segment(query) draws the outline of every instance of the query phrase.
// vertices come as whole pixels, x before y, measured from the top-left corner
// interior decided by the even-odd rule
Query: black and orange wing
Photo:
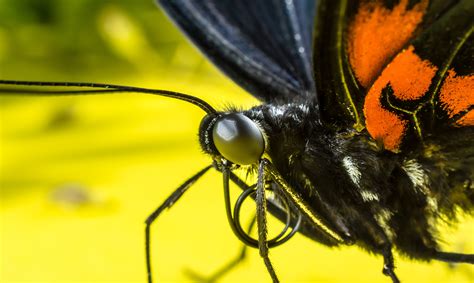
[[[427,24],[404,47],[382,70],[368,90],[364,103],[364,113],[367,129],[371,136],[382,141],[385,147],[390,150],[396,151],[404,149],[416,149],[418,144],[422,144],[424,140],[433,136],[445,134],[447,129],[451,127],[474,126],[474,117],[472,109],[474,104],[473,47],[474,1],[460,1],[444,10],[431,24]]]
[[[393,56],[403,49],[419,28],[427,11],[428,1],[424,0],[417,3],[411,3],[407,0],[395,1],[356,1],[340,0],[338,1],[323,1],[318,9],[314,53],[316,81],[318,92],[323,94],[320,98],[323,118],[326,122],[344,126],[353,124],[356,129],[360,130],[364,129],[364,116],[362,112],[366,92]],[[438,12],[432,11],[432,16]]]
[[[350,0],[300,1],[289,0],[247,1],[214,0],[208,1],[160,0],[160,4],[198,47],[223,71],[254,96],[267,103],[277,102],[286,103],[309,100],[317,103],[322,121],[336,129],[353,128],[360,132],[366,131],[386,149],[399,153],[408,143],[413,149],[422,144],[426,136],[435,135],[444,126],[452,127],[471,126],[473,118],[472,70],[473,66],[471,34],[474,16],[473,0]]]
[[[359,131],[366,129],[372,138],[381,142],[385,149],[397,152],[409,148],[418,148],[426,137],[437,134],[445,126],[466,126],[473,125],[473,54],[472,35],[474,12],[474,1],[430,1],[426,0],[372,1],[367,0],[355,1],[342,1],[323,1],[318,10],[316,27],[315,50],[314,54],[316,81],[322,116],[325,122],[341,127],[347,127],[351,125]]]

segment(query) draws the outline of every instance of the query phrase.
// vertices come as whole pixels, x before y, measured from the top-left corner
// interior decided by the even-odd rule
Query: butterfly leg
[[[273,267],[269,257],[269,250],[267,238],[268,231],[267,230],[267,207],[265,193],[265,162],[261,161],[259,165],[258,174],[258,179],[257,184],[256,195],[257,213],[256,213],[258,233],[258,246],[260,255],[263,259],[267,269],[274,283],[275,282],[279,282],[278,278]]]
[[[244,260],[247,254],[249,246],[244,244],[241,249],[238,255],[227,263],[214,272],[213,274],[207,277],[204,277],[195,272],[191,270],[186,271],[189,277],[194,281],[211,283],[212,282],[216,282],[229,272]],[[247,229],[247,233],[250,234],[254,228],[256,221],[255,216],[251,221]]]
[[[391,245],[388,245],[383,251],[384,262],[383,271],[382,269],[383,274],[391,278],[392,282],[395,283],[400,283],[400,281],[396,275],[394,271],[395,266],[394,265],[394,260],[391,248]]]
[[[433,257],[433,259],[434,259],[451,263],[467,263],[474,264],[474,254],[470,254],[454,253],[437,251]]]
[[[165,209],[169,208],[178,201],[183,194],[205,173],[213,166],[208,166],[203,169],[187,180],[170,195],[145,221],[146,226],[145,231],[145,242],[146,256],[147,276],[148,282],[152,283],[151,261],[150,248],[150,226]]]

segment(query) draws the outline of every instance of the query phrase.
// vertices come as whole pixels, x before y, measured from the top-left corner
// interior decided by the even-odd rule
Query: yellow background
[[[185,103],[164,98],[134,94],[50,98],[14,97],[1,98],[0,199],[0,282],[145,282],[144,237],[144,219],[178,186],[187,178],[211,162],[202,154],[197,141],[197,131],[203,111]],[[230,104],[247,107],[258,103],[210,66],[200,54],[189,45],[150,0],[134,1],[56,0],[34,1],[2,0],[0,4],[0,78],[26,80],[91,81],[175,90],[201,97],[217,108]],[[239,252],[240,244],[231,231],[225,218],[221,178],[214,170],[202,178],[173,208],[162,215],[152,229],[152,262],[157,282],[191,282],[183,270],[191,269],[207,275]],[[288,243],[270,251],[281,282],[390,282],[381,274],[382,258],[364,253],[357,248],[328,249],[297,235]],[[474,269],[466,265],[450,266],[443,263],[419,263],[405,260],[396,255],[397,274],[405,282],[474,282]],[[222,282],[270,282],[262,261],[255,250],[250,250],[248,259],[236,269],[223,278]],[[472,219],[462,221],[458,229],[445,229],[446,250],[473,252],[473,223]]]

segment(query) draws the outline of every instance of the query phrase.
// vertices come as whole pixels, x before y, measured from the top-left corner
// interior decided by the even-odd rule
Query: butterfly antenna
[[[189,95],[173,91],[135,87],[110,84],[74,82],[51,82],[29,81],[5,80],[0,80],[0,95],[42,95],[47,96],[78,95],[82,95],[108,93],[139,93],[163,96],[186,101],[199,107],[208,114],[213,114],[218,112],[215,109],[202,99]],[[80,90],[62,90],[38,89],[43,87],[60,88],[80,88]],[[10,88],[7,86],[22,86],[26,88]]]

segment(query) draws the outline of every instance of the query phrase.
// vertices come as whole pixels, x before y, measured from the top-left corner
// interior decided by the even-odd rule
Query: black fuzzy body
[[[474,263],[474,256],[440,252],[439,245],[441,236],[438,229],[441,221],[452,225],[461,212],[472,215],[474,204],[474,125],[459,123],[472,109],[472,104],[456,115],[449,117],[445,104],[439,97],[449,72],[471,77],[473,68],[472,54],[474,5],[468,0],[395,1],[302,0],[298,1],[210,1],[159,0],[161,6],[197,47],[223,72],[260,101],[262,105],[240,112],[252,119],[261,129],[266,139],[265,152],[258,163],[248,167],[253,173],[258,166],[260,195],[264,195],[264,186],[271,181],[280,199],[292,200],[296,207],[310,207],[312,211],[303,217],[317,216],[321,223],[305,218],[297,231],[327,247],[353,243],[372,253],[382,254],[384,258],[384,274],[390,276],[393,282],[399,282],[394,272],[392,248],[411,258]],[[374,74],[366,85],[357,77],[358,65],[350,62],[353,30],[362,27],[352,23],[369,21],[377,11],[393,11],[401,8],[407,13],[419,6],[423,18],[406,41],[399,45],[376,46],[369,40],[361,40],[360,46],[370,50],[394,48],[393,54],[386,54],[380,67],[369,64]],[[434,70],[427,89],[420,89],[416,96],[395,92],[391,84],[400,76],[416,87],[426,80],[413,75],[413,64],[408,64],[389,77],[384,73],[394,61],[408,50],[413,50],[413,55]],[[211,113],[201,122],[200,141],[204,152],[210,154],[214,162],[229,170],[237,168],[216,150],[211,138],[212,127],[224,113]],[[274,281],[278,281],[268,258],[265,218],[263,214],[265,203],[262,196],[257,204],[260,253]],[[287,185],[265,178],[264,166],[269,164]],[[465,101],[469,91],[456,87],[453,101]],[[316,227],[321,224],[342,238],[335,240]],[[268,211],[282,220],[281,212],[269,206]],[[396,133],[397,145],[390,144],[387,137]],[[378,80],[386,85],[379,91],[372,88]],[[392,22],[386,17],[380,20],[381,26]],[[396,100],[396,96],[413,98]],[[230,216],[231,225],[237,221]],[[370,96],[372,90],[378,95]]]
[[[474,160],[471,141],[474,137],[472,128],[467,128],[457,135],[463,139],[439,138],[426,141],[425,150],[418,150],[404,155],[392,153],[383,149],[369,137],[367,132],[357,132],[352,129],[335,131],[321,123],[315,108],[308,104],[285,104],[276,106],[267,104],[256,107],[243,113],[261,125],[267,139],[267,147],[266,152],[281,175],[308,203],[330,229],[349,235],[352,241],[370,252],[381,253],[388,246],[393,246],[406,256],[419,259],[430,259],[439,248],[437,224],[443,219],[453,223],[458,208],[470,213],[474,204],[472,179],[474,174]],[[328,245],[335,245],[314,231],[306,231],[302,232],[313,239]]]

